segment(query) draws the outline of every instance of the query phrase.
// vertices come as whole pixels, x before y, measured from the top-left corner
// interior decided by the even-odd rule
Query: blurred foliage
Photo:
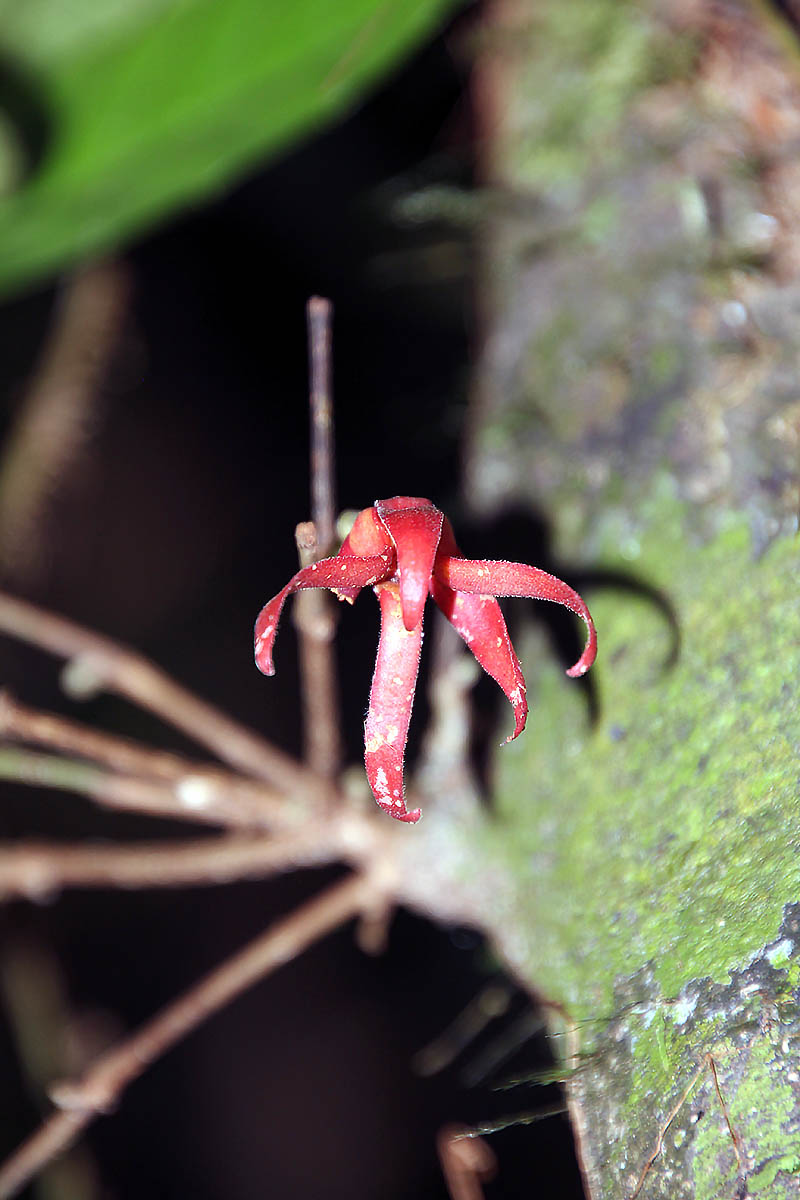
[[[250,165],[343,111],[454,7],[452,0],[298,0],[294,3],[202,0],[0,0],[0,291],[5,292],[83,257],[108,249],[179,206],[221,188]]]

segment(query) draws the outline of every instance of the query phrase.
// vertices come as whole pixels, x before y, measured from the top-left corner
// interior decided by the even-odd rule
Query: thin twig
[[[335,620],[332,608],[332,598],[325,591],[314,589],[299,592],[295,599],[294,622],[297,629],[303,711],[304,760],[316,773],[327,779],[334,779],[341,767],[342,743],[338,717],[339,707],[334,644]],[[295,536],[301,566],[309,565],[319,558],[315,527],[311,521],[297,525]]]
[[[288,791],[321,787],[320,781],[287,755],[213,706],[199,699],[142,656],[104,636],[88,630],[68,620],[0,592],[0,631],[70,661],[71,681],[76,692],[107,691],[117,694],[148,710],[209,749],[222,760],[249,774]]]
[[[342,766],[342,739],[339,720],[339,701],[334,643],[336,621],[332,599],[325,591],[313,589],[299,593],[295,601],[294,615],[299,637],[300,678],[303,705],[304,759],[313,771],[327,779],[335,778]],[[336,513],[334,469],[334,430],[331,381],[331,328],[332,306],[329,300],[313,296],[306,307],[309,339],[311,452],[310,461],[312,521],[298,524],[295,534],[301,568],[308,566],[333,551]]]
[[[715,1060],[709,1052],[706,1057],[712,1076],[715,1090],[728,1130],[732,1142],[737,1165],[737,1169],[740,1179],[745,1178],[746,1174],[746,1168],[739,1135],[735,1130],[730,1117],[728,1108],[721,1091]]]
[[[106,767],[115,774],[133,776],[143,785],[148,779],[169,786],[147,790],[142,786],[121,785],[122,807],[138,808],[137,797],[144,797],[143,810],[186,820],[196,820],[235,827],[273,828],[294,827],[316,812],[317,788],[301,790],[287,797],[261,783],[225,769],[152,748],[130,739],[89,728],[81,723],[20,704],[7,693],[0,693],[0,738],[40,746],[64,756],[76,755]],[[69,779],[98,781],[99,791],[92,786],[91,797],[101,804],[106,796],[100,784],[109,777],[77,774]],[[20,752],[5,754],[8,778],[16,778],[14,764],[26,762]],[[19,781],[38,783],[37,768],[22,767],[24,775]],[[35,756],[33,760],[47,773],[52,760]],[[111,787],[108,803],[119,808],[118,791]],[[0,748],[0,764],[4,753]]]
[[[96,730],[79,722],[24,705],[6,691],[0,694],[0,739],[40,746],[68,755],[72,754],[106,766],[118,773],[171,782],[207,771],[208,766],[173,753],[154,749],[130,739]]]
[[[589,1143],[589,1132],[583,1108],[574,1086],[574,1082],[578,1077],[582,1056],[580,1028],[566,1005],[539,992],[529,988],[536,1004],[547,1012],[554,1013],[560,1020],[564,1028],[566,1050],[565,1075],[563,1082],[567,1110],[573,1134],[575,1154],[579,1171],[587,1198],[591,1199],[593,1192],[587,1161],[586,1147]]]
[[[336,506],[334,468],[334,432],[331,379],[331,341],[332,303],[327,299],[314,295],[307,303],[307,315],[309,342],[311,440],[312,520],[316,528],[321,558],[332,551],[335,536]]]
[[[636,1185],[628,1200],[636,1200],[641,1191],[647,1175],[653,1164],[661,1153],[663,1148],[664,1139],[668,1130],[688,1098],[705,1068],[706,1064],[705,1058],[694,1072],[686,1087],[660,1127],[654,1147],[644,1165]]]
[[[369,878],[356,874],[333,886],[269,929],[206,976],[115,1049],[101,1056],[78,1083],[51,1089],[51,1095],[62,1110],[52,1116],[0,1166],[0,1200],[9,1200],[48,1162],[68,1148],[96,1116],[113,1110],[126,1088],[158,1058],[241,993],[355,915],[370,901],[375,885]]]
[[[40,754],[26,748],[0,747],[0,779],[83,795],[105,807],[227,827],[258,829],[297,826],[309,812],[301,803],[308,793],[301,792],[291,799],[249,780],[233,778],[219,782],[203,774],[189,775],[170,783],[115,774],[107,769],[61,755]]]
[[[413,1070],[421,1076],[432,1076],[444,1070],[499,1017],[504,1016],[508,1011],[513,995],[512,988],[495,981],[484,987],[455,1018],[442,1033],[417,1053],[412,1061]],[[482,1074],[474,1083],[483,1081]]]
[[[123,846],[90,842],[79,845],[27,842],[0,846],[0,901],[19,896],[34,900],[50,899],[62,890],[70,887],[132,889],[215,885],[248,879],[261,879],[283,871],[329,863],[339,856],[335,837],[328,838],[316,827],[275,837],[242,835],[150,843],[135,843]]]

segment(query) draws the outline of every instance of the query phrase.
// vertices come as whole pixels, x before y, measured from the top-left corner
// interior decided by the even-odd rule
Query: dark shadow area
[[[615,570],[588,570],[558,559],[553,553],[547,524],[534,513],[520,507],[508,507],[489,521],[470,524],[468,520],[460,522],[458,533],[460,547],[466,558],[525,561],[564,580],[584,597],[591,609],[591,594],[601,589],[631,594],[645,601],[662,616],[670,636],[669,649],[659,669],[666,672],[676,664],[680,653],[680,630],[675,608],[667,595],[632,573]],[[500,601],[512,640],[524,621],[535,620],[545,628],[552,645],[554,657],[565,669],[578,660],[584,644],[584,627],[582,622],[560,604],[512,598]],[[494,751],[509,724],[509,705],[493,680],[482,674],[474,690],[473,762],[484,794],[490,795],[489,772]],[[600,719],[599,696],[593,675],[589,673],[571,682],[583,691],[590,726],[595,727]]]

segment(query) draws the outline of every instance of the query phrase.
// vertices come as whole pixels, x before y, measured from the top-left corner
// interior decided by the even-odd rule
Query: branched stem
[[[170,752],[157,750],[129,739],[93,729],[77,721],[26,706],[7,693],[0,693],[0,739],[38,746],[67,755],[74,755],[108,767],[118,773],[137,775],[143,778],[172,782],[208,771],[208,766]]]
[[[273,828],[294,827],[318,812],[319,790],[316,780],[287,797],[259,781],[247,779],[234,772],[145,746],[135,741],[93,729],[64,717],[27,707],[5,693],[0,695],[0,737],[46,748],[59,754],[57,758],[20,750],[0,749],[0,778],[82,792],[98,803],[175,818],[232,827]],[[92,762],[94,768],[70,758],[74,755]],[[121,781],[117,776],[133,776]]]
[[[270,743],[178,684],[147,659],[110,639],[4,593],[0,593],[0,631],[70,661],[73,684],[80,676],[81,690],[113,692],[148,710],[209,749],[222,760],[246,773],[287,791],[321,786],[314,776]]]
[[[233,777],[221,780],[201,774],[190,774],[171,783],[116,774],[102,767],[63,755],[42,754],[23,748],[0,747],[0,779],[80,794],[105,807],[234,828],[264,828],[296,826],[309,810],[263,785]]]

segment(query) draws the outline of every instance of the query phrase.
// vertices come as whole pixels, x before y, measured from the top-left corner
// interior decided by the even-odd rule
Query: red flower
[[[377,803],[398,821],[417,822],[421,811],[406,811],[403,788],[403,762],[423,634],[423,611],[428,592],[470,648],[482,667],[495,679],[513,706],[516,726],[508,741],[523,731],[527,717],[526,686],[496,596],[522,596],[558,602],[582,617],[589,631],[583,654],[567,674],[574,677],[584,675],[596,657],[596,633],[589,611],[580,596],[561,580],[535,567],[513,562],[467,560],[460,554],[449,520],[428,500],[415,497],[393,497],[360,512],[339,553],[300,570],[262,610],[255,625],[255,663],[264,674],[273,675],[272,647],[285,598],[300,588],[329,588],[341,599],[352,603],[362,587],[373,586],[381,607],[381,632],[365,730],[365,765],[370,786]]]

